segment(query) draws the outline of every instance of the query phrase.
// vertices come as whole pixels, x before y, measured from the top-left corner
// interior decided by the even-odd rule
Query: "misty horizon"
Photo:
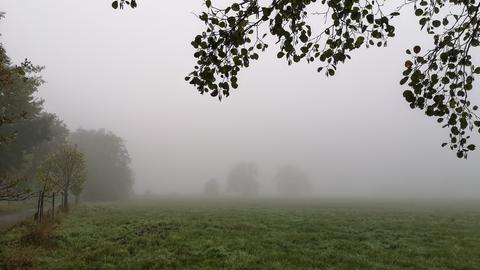
[[[204,25],[193,15],[202,9],[201,1],[187,1],[179,3],[158,3],[154,1],[142,1],[142,7],[128,12],[112,12],[111,6],[99,4],[93,9],[93,0],[78,4],[71,2],[2,0],[2,11],[6,12],[0,28],[2,42],[13,62],[18,63],[27,58],[35,64],[47,67],[41,74],[46,81],[37,95],[45,100],[45,110],[57,114],[71,130],[105,128],[123,138],[131,156],[135,191],[141,195],[148,189],[157,194],[186,193],[200,193],[208,180],[215,177],[224,191],[227,176],[232,167],[239,162],[254,162],[259,169],[260,194],[275,194],[274,176],[277,168],[286,165],[297,166],[308,174],[314,190],[313,195],[324,197],[421,197],[475,198],[480,196],[479,168],[480,155],[477,151],[470,154],[467,160],[458,159],[453,152],[439,145],[449,138],[447,132],[421,112],[411,110],[402,98],[403,87],[398,84],[405,59],[405,49],[414,45],[413,40],[429,43],[419,30],[416,21],[409,21],[409,16],[399,19],[396,39],[390,40],[387,48],[362,49],[354,53],[351,61],[340,66],[337,74],[329,79],[316,71],[316,65],[301,64],[287,65],[276,57],[273,47],[248,69],[242,70],[239,77],[241,84],[229,97],[221,101],[200,94],[184,80],[195,64],[190,42]],[[479,144],[478,134],[472,141]]]

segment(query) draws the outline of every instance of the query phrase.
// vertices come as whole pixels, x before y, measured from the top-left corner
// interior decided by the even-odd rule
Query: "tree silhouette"
[[[471,103],[469,96],[476,75],[480,74],[480,67],[474,64],[472,49],[480,45],[479,35],[480,23],[480,0],[402,0],[391,10],[387,12],[386,0],[375,1],[361,0],[272,0],[267,4],[254,0],[235,1],[224,7],[213,6],[212,0],[203,0],[207,9],[197,17],[205,23],[206,29],[194,38],[192,45],[196,50],[194,57],[198,59],[195,68],[185,79],[202,94],[207,93],[220,99],[229,96],[231,90],[238,87],[238,74],[241,69],[249,67],[251,62],[259,59],[259,55],[269,47],[267,40],[269,36],[275,38],[278,48],[277,57],[285,60],[289,65],[302,61],[319,63],[318,72],[324,72],[326,76],[334,76],[339,65],[350,59],[349,53],[362,47],[387,46],[388,40],[395,36],[395,28],[391,21],[409,6],[418,19],[420,29],[432,38],[433,47],[423,50],[418,44],[405,51],[410,59],[405,62],[405,69],[400,84],[406,87],[403,96],[411,108],[423,111],[427,116],[436,118],[437,122],[449,130],[449,139],[443,143],[442,147],[448,146],[457,153],[458,158],[467,158],[469,152],[475,150],[475,145],[469,143],[470,135],[474,130],[480,131],[480,116],[476,113],[478,106]],[[133,8],[137,7],[137,2],[120,0],[112,3],[113,8],[122,8],[127,4]],[[308,12],[311,7],[317,8],[320,12]],[[319,24],[312,25],[310,21],[313,17]]]
[[[248,68],[252,61],[259,59],[259,55],[269,47],[268,37],[273,37],[278,45],[277,57],[285,60],[289,65],[298,62],[319,63],[318,71],[330,76],[336,75],[338,66],[351,58],[350,53],[362,47],[386,46],[389,39],[395,37],[395,29],[392,20],[408,7],[412,7],[413,12],[419,19],[419,27],[433,40],[433,47],[425,50],[416,45],[405,51],[410,59],[405,62],[404,76],[400,83],[407,88],[402,94],[412,109],[418,109],[424,111],[426,115],[434,118],[450,131],[449,139],[442,146],[449,145],[452,150],[456,151],[459,158],[467,158],[469,152],[475,150],[475,145],[469,143],[470,134],[474,129],[480,131],[480,118],[475,112],[479,107],[472,104],[468,97],[472,89],[475,76],[480,73],[480,67],[475,66],[471,51],[480,45],[479,36],[480,21],[479,16],[480,0],[403,0],[394,8],[388,12],[384,1],[350,0],[272,0],[267,4],[253,0],[239,1],[225,7],[214,6],[211,0],[205,0],[206,10],[197,17],[205,23],[206,29],[194,38],[192,45],[196,50],[194,57],[198,60],[195,69],[185,79],[202,94],[207,93],[214,97],[228,97],[231,90],[238,87],[238,74],[242,68]],[[313,13],[308,10],[313,7],[321,11]]]
[[[103,129],[97,130],[92,130],[78,129],[76,132],[72,132],[69,139],[71,143],[78,145],[79,149],[84,153],[88,169],[88,178],[84,186],[83,197],[88,200],[110,200],[123,199],[129,196],[133,193],[133,177],[130,165],[131,159],[123,139],[111,132]]]

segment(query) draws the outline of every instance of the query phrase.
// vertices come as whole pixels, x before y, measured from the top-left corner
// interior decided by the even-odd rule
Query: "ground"
[[[48,269],[282,269],[395,269],[480,270],[480,204],[476,202],[418,202],[319,200],[288,200],[266,199],[247,200],[225,199],[191,199],[158,199],[99,204],[85,204],[74,209],[50,234],[43,244],[25,242],[29,226],[25,225],[16,227],[0,237],[0,260],[4,260],[3,268],[17,268],[30,253],[37,255],[26,264],[29,268]]]
[[[16,202],[0,202],[0,232],[4,231],[17,223],[27,219],[33,219],[33,216],[36,210],[35,207],[35,200],[26,200],[28,201]]]

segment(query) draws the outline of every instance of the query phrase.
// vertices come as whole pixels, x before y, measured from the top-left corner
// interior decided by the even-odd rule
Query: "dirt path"
[[[6,214],[7,215],[0,215],[0,231],[7,229],[17,223],[28,219],[31,218],[33,219],[33,215],[35,214],[36,209],[32,208],[32,209],[23,210],[18,212]]]

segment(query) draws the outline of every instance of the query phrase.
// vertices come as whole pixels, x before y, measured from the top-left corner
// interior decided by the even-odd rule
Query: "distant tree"
[[[44,140],[35,145],[31,154],[28,158],[30,163],[31,170],[35,171],[42,162],[47,158],[49,154],[59,149],[63,145],[67,144],[67,139],[69,135],[69,131],[64,122],[60,119],[55,114],[47,113],[42,113],[40,117],[44,120],[45,136]]]
[[[71,134],[69,140],[72,143],[77,144],[80,150],[84,153],[88,168],[87,179],[82,195],[85,199],[99,201],[123,199],[130,196],[133,192],[133,178],[130,166],[130,156],[122,138],[109,131],[103,129],[97,130],[89,130],[79,129]]]
[[[245,196],[250,196],[257,195],[259,191],[259,184],[257,179],[258,175],[258,169],[254,163],[239,163],[231,170],[228,176],[227,181],[227,187],[226,191],[230,193],[234,193]]]
[[[220,193],[220,187],[218,183],[214,178],[211,179],[205,183],[204,190],[204,194],[208,196],[218,196]]]
[[[293,166],[284,166],[280,167],[274,177],[274,181],[275,181],[277,185],[277,189],[280,194],[284,196],[299,196],[308,194],[312,192],[312,186],[310,182],[306,173],[297,168]]]
[[[238,87],[238,75],[241,70],[250,66],[268,47],[268,43],[274,41],[278,46],[276,56],[290,64],[302,61],[309,63],[319,63],[318,72],[323,72],[328,76],[335,75],[339,66],[351,58],[351,52],[363,47],[378,47],[387,46],[387,42],[395,36],[396,29],[392,24],[393,19],[408,7],[418,18],[419,27],[431,38],[432,47],[424,50],[418,45],[406,50],[408,57],[400,84],[407,88],[402,94],[411,108],[424,111],[427,116],[435,118],[443,127],[449,130],[450,136],[443,146],[449,145],[452,150],[456,151],[459,158],[466,158],[469,151],[474,151],[475,145],[469,143],[470,134],[474,129],[480,131],[480,117],[476,112],[478,108],[470,99],[475,77],[480,73],[480,66],[475,64],[474,51],[480,44],[480,3],[476,0],[444,0],[440,1],[412,0],[401,1],[387,5],[385,1],[352,0],[348,1],[331,0],[313,1],[272,0],[267,1],[218,1],[223,7],[215,6],[212,0],[205,0],[205,11],[198,16],[205,25],[205,30],[196,36],[191,43],[196,50],[193,56],[197,59],[194,71],[186,78],[201,93],[210,93],[211,96],[220,98],[229,96],[231,90]]]
[[[53,120],[51,115],[44,114],[40,114],[30,119],[20,120],[13,124],[6,125],[0,128],[0,130],[10,129],[15,131],[16,136],[14,141],[6,144],[0,145],[0,171],[5,175],[10,173],[19,172],[20,170],[25,168],[27,162],[32,158],[34,153],[41,144],[48,141],[52,134],[51,125]]]
[[[0,130],[7,127],[16,129],[16,136],[14,141],[4,144],[0,144],[0,200],[22,200],[28,198],[36,189],[41,190],[42,186],[38,186],[38,181],[35,182],[36,172],[41,163],[47,158],[48,154],[58,149],[61,145],[65,144],[68,130],[63,123],[54,114],[42,113],[32,119],[23,119],[11,124],[0,127]]]

